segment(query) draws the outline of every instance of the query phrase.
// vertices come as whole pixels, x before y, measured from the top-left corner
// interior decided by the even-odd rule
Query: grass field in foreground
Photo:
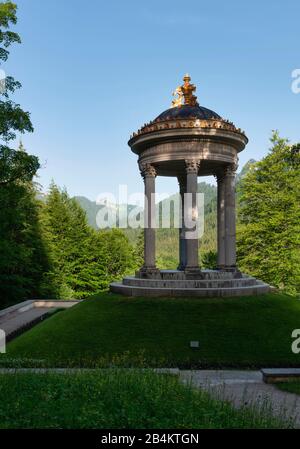
[[[235,410],[227,403],[213,399],[206,393],[181,384],[176,377],[156,374],[149,371],[119,370],[115,369],[95,372],[83,372],[74,374],[26,373],[0,375],[0,428],[116,428],[228,428],[264,428],[283,427],[288,425],[271,417],[270,413],[245,409]]]
[[[7,358],[19,358],[42,359],[47,364],[53,366],[102,366],[112,363],[116,365],[135,366],[222,367],[253,367],[300,366],[300,355],[292,354],[291,347],[293,330],[300,327],[300,300],[280,294],[271,294],[255,297],[205,299],[201,298],[127,298],[117,295],[106,293],[96,295],[76,306],[53,316],[17,338],[8,345],[8,352],[5,357],[0,355],[0,365]],[[200,349],[192,349],[188,346],[193,339],[200,342]]]

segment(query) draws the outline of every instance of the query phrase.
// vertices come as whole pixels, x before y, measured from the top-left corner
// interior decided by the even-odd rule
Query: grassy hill
[[[24,359],[38,359],[51,366],[106,366],[112,364],[124,366],[149,366],[210,367],[214,368],[227,367],[254,367],[299,366],[300,356],[291,352],[291,331],[299,327],[300,317],[300,301],[287,295],[271,294],[256,297],[230,298],[128,298],[103,292],[86,300],[73,308],[58,313],[17,338],[8,344],[7,353],[3,358]],[[190,349],[190,343],[193,339],[200,342],[199,349]]]

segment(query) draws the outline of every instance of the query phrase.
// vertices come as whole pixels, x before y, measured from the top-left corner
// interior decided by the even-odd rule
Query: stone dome
[[[207,164],[207,172],[212,171],[214,167],[208,167],[208,160],[221,161],[224,163],[233,163],[236,157],[236,153],[243,150],[248,140],[243,131],[228,120],[223,119],[219,114],[199,104],[195,94],[196,86],[190,83],[191,78],[188,74],[183,77],[184,84],[176,88],[173,95],[172,105],[153,120],[145,124],[139,129],[131,135],[128,143],[132,151],[137,154],[143,159],[142,152],[146,157],[151,154],[150,147],[155,152],[160,153],[160,159],[165,151],[167,154],[166,158],[170,157],[174,159],[182,157],[182,161],[187,157],[186,151],[189,156],[192,150],[187,150],[191,145],[198,148],[196,152],[200,159],[207,161],[202,164],[202,169]],[[168,176],[167,171],[162,169],[159,173],[163,176]],[[161,150],[157,149],[161,145],[166,145],[166,150]],[[174,151],[175,145],[174,141],[177,141],[178,154]],[[168,145],[172,145],[172,151],[167,148]],[[158,165],[158,159],[152,162]],[[227,145],[225,150],[221,145]],[[230,149],[229,154],[226,153],[229,147]],[[183,148],[179,150],[181,144]]]
[[[196,105],[193,106],[189,105],[181,105],[176,107],[172,107],[161,113],[153,122],[169,120],[186,119],[198,119],[202,120],[211,119],[221,119],[221,117],[215,112],[209,109],[202,106]]]

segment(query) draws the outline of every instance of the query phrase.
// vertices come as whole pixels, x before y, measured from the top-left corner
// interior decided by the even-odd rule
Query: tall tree
[[[40,288],[44,271],[49,269],[47,257],[41,237],[39,218],[40,203],[37,199],[37,189],[36,185],[25,177],[25,179],[20,179],[1,185],[0,190],[0,307],[16,302],[25,298],[36,297],[41,294]],[[18,151],[26,152],[21,146]]]
[[[271,139],[272,147],[268,155],[259,162],[252,165],[248,173],[242,180],[240,184],[240,204],[238,234],[238,261],[241,269],[254,275],[277,287],[286,289],[291,292],[300,291],[300,164],[299,145],[290,145],[287,139],[280,138],[278,132],[274,132]]]
[[[16,133],[33,132],[33,127],[30,118],[29,112],[25,112],[21,107],[10,99],[10,95],[22,85],[11,76],[5,76],[0,85],[0,187],[20,179],[23,181],[30,181],[35,174],[39,167],[38,157],[29,155],[24,151],[14,150],[8,146],[8,142],[16,138]],[[9,53],[9,47],[14,43],[21,43],[20,36],[16,33],[9,30],[11,24],[16,24],[17,20],[16,14],[17,6],[10,1],[0,3],[0,66],[8,59]]]
[[[45,285],[51,285],[55,286],[55,294],[59,297],[69,299],[75,296],[78,274],[85,261],[87,239],[89,238],[89,230],[84,213],[74,200],[70,199],[65,189],[61,190],[52,182],[43,208],[41,212],[41,224],[43,232],[43,236],[49,256],[51,264],[51,268],[45,275]]]
[[[0,83],[0,308],[10,303],[16,302],[27,297],[37,296],[39,292],[40,281],[43,270],[47,268],[47,259],[40,236],[38,220],[38,213],[39,205],[36,199],[36,189],[32,181],[33,177],[39,167],[38,157],[29,155],[22,147],[17,149],[10,148],[9,143],[16,138],[16,133],[32,132],[33,128],[30,119],[29,113],[22,110],[19,104],[14,103],[10,98],[11,94],[21,87],[20,83],[10,76],[6,76]],[[11,24],[16,24],[16,5],[11,2],[0,3],[0,66],[7,60],[9,53],[9,48],[12,44],[21,42],[19,35],[9,29]]]

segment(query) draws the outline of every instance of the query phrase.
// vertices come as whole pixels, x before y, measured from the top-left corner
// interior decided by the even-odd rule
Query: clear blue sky
[[[300,67],[300,30],[299,26],[300,4],[299,0],[232,1],[185,1],[77,0],[18,0],[18,23],[16,29],[22,37],[22,45],[13,47],[9,61],[3,68],[22,82],[24,88],[14,97],[24,108],[30,111],[35,130],[33,135],[24,135],[23,142],[28,151],[39,156],[43,166],[40,172],[40,181],[46,190],[52,177],[60,186],[65,185],[71,195],[84,195],[94,200],[100,192],[115,191],[119,183],[128,184],[131,193],[142,188],[135,157],[126,144],[130,134],[147,121],[154,118],[170,106],[172,90],[180,83],[185,72],[189,72],[197,88],[199,103],[214,110],[246,131],[250,141],[246,149],[240,156],[241,165],[251,158],[259,159],[268,152],[270,131],[276,128],[292,141],[300,141],[300,96],[291,92],[291,71]],[[167,178],[158,178],[158,191],[175,192],[176,182]]]

